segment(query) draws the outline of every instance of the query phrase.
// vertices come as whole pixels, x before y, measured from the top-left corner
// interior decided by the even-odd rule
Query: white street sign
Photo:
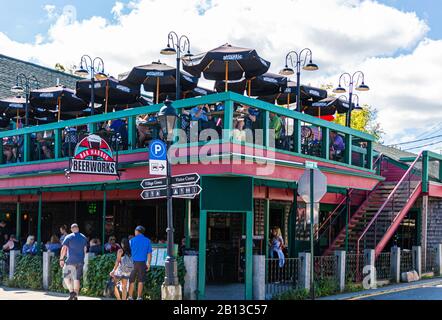
[[[320,201],[327,192],[327,179],[325,175],[318,169],[306,169],[298,182],[298,193],[306,203],[314,202],[315,203]],[[310,170],[313,170],[313,198],[311,202],[310,195]]]
[[[167,161],[165,160],[149,160],[149,171],[150,175],[163,176],[167,175]]]

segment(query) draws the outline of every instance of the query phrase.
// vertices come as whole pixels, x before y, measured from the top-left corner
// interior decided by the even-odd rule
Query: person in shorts
[[[78,295],[80,291],[80,281],[82,277],[85,256],[88,242],[86,237],[80,233],[78,225],[75,223],[71,225],[72,233],[66,236],[63,241],[60,256],[60,265],[63,269],[63,276],[65,284],[70,293],[69,300],[78,300]],[[65,262],[64,257],[68,257]]]
[[[127,238],[123,238],[121,242],[121,248],[117,252],[117,256],[115,264],[113,269],[110,273],[110,275],[114,280],[115,284],[114,291],[115,297],[119,300],[127,300],[127,284],[134,267],[129,241]],[[118,287],[118,283],[122,284],[121,285],[121,295]]]
[[[129,296],[128,300],[133,300],[133,294],[136,280],[138,282],[137,293],[137,300],[142,300],[142,296],[143,286],[146,279],[146,272],[150,270],[150,266],[152,257],[152,249],[151,242],[148,238],[144,236],[145,228],[141,226],[137,226],[135,230],[135,237],[130,240],[130,246],[133,260],[134,264],[134,269],[130,275]]]

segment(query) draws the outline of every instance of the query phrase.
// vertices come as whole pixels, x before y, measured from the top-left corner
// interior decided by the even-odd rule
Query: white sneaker
[[[133,298],[132,297],[128,297],[127,301],[128,300],[133,300]]]
[[[139,297],[135,300],[139,301],[140,300],[144,300],[140,297]]]

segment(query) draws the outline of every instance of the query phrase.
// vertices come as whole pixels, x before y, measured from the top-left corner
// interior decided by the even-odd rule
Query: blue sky
[[[93,16],[101,16],[110,19],[114,19],[111,10],[116,1],[112,0],[28,0],[0,0],[1,7],[9,10],[0,10],[0,30],[14,40],[20,42],[32,42],[37,34],[45,34],[55,19],[48,18],[47,11],[43,8],[47,5],[51,5],[55,6],[55,14],[61,14],[65,6],[71,5],[75,6],[78,20],[88,19]],[[130,0],[118,0],[123,3],[128,3]]]
[[[414,11],[419,17],[427,22],[431,29],[428,35],[430,38],[437,39],[442,39],[442,0],[380,0],[379,2],[387,5],[392,6],[403,11]]]

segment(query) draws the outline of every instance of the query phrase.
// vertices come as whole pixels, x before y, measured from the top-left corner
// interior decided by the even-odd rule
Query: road
[[[35,291],[22,289],[14,289],[10,288],[0,287],[0,300],[65,300],[69,299],[67,294],[52,293],[39,291]],[[102,299],[80,296],[78,300],[100,300]]]
[[[371,296],[360,299],[361,300],[442,300],[442,285],[434,285],[431,286],[420,288],[411,289],[402,291]]]

